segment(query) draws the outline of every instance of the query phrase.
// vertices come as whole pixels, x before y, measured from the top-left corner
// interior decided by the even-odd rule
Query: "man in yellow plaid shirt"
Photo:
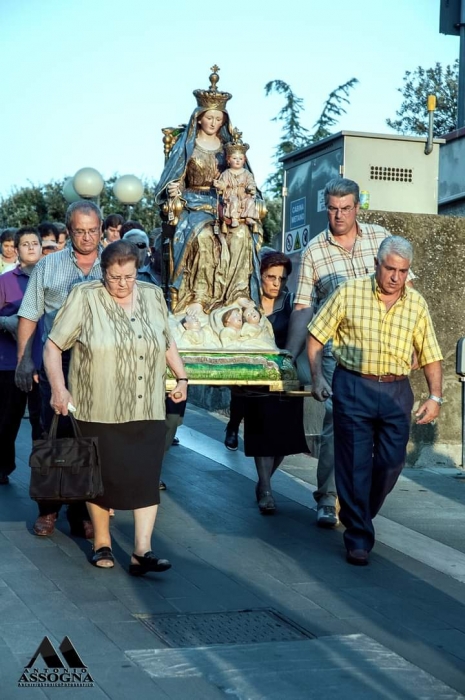
[[[340,518],[345,527],[344,539],[349,563],[364,565],[374,544],[374,530],[372,520],[379,511],[387,495],[395,485],[404,465],[414,398],[408,379],[411,370],[412,350],[416,352],[419,366],[423,369],[430,393],[416,413],[418,424],[430,423],[438,417],[442,400],[442,356],[434,331],[426,302],[419,292],[406,285],[413,252],[409,242],[398,236],[391,236],[382,241],[377,255],[374,275],[346,282],[336,290],[309,324],[308,354],[312,377],[312,393],[317,400],[324,401],[332,395],[335,442],[335,467],[336,485],[341,508]],[[337,363],[332,388],[325,380],[322,368],[323,346],[333,338],[333,354]]]

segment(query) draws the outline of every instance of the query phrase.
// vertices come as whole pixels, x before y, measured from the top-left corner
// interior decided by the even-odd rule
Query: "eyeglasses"
[[[327,206],[326,208],[329,214],[334,215],[338,212],[340,212],[342,216],[346,216],[355,209],[355,206],[348,206],[340,208],[332,206]]]
[[[115,277],[107,275],[106,276],[106,280],[110,283],[118,284],[123,282],[126,283],[130,283],[135,281],[136,279],[136,275],[117,276]]]
[[[138,243],[134,243],[134,245],[136,245],[138,249],[146,249],[147,247],[147,245],[145,243],[139,242]]]
[[[262,278],[270,282],[274,283],[278,282],[280,284],[287,281],[287,276],[283,276],[283,277],[275,275],[264,274]]]
[[[83,237],[84,235],[88,235],[94,237],[101,234],[100,228],[94,228],[92,229],[87,230],[79,229],[72,229],[72,232],[74,236],[79,237]]]

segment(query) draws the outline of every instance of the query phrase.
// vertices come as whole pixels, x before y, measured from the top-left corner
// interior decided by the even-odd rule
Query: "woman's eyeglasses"
[[[263,279],[268,281],[272,283],[277,283],[281,284],[287,281],[287,276],[283,276],[283,277],[275,275],[265,274],[262,277]]]

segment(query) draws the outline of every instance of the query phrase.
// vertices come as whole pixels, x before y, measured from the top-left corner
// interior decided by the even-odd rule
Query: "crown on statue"
[[[215,64],[210,70],[213,72],[209,75],[210,85],[208,90],[197,89],[193,93],[196,98],[198,106],[203,108],[206,110],[204,111],[217,109],[215,110],[225,111],[226,103],[232,96],[230,93],[218,91],[217,86],[219,79],[218,71],[221,69]]]
[[[249,149],[249,145],[247,143],[243,143],[242,138],[242,133],[236,128],[233,129],[231,141],[226,144],[225,147],[226,154],[229,156],[235,152],[240,152],[245,155],[246,151]]]

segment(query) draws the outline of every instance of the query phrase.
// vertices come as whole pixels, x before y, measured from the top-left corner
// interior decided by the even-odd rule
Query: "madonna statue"
[[[209,90],[194,90],[197,106],[184,130],[165,129],[165,152],[169,150],[165,167],[156,189],[156,201],[160,204],[164,222],[164,237],[170,240],[169,284],[172,313],[208,314],[215,309],[233,304],[238,300],[260,302],[260,285],[258,253],[262,240],[262,227],[259,219],[267,213],[260,192],[254,190],[255,208],[259,215],[255,220],[247,218],[232,221],[222,215],[223,205],[220,189],[216,188],[214,183],[227,168],[225,146],[233,142],[241,144],[239,131],[233,131],[225,105],[231,97],[229,93],[217,91],[218,67],[213,65]],[[246,160],[243,168],[251,172],[249,164]]]

